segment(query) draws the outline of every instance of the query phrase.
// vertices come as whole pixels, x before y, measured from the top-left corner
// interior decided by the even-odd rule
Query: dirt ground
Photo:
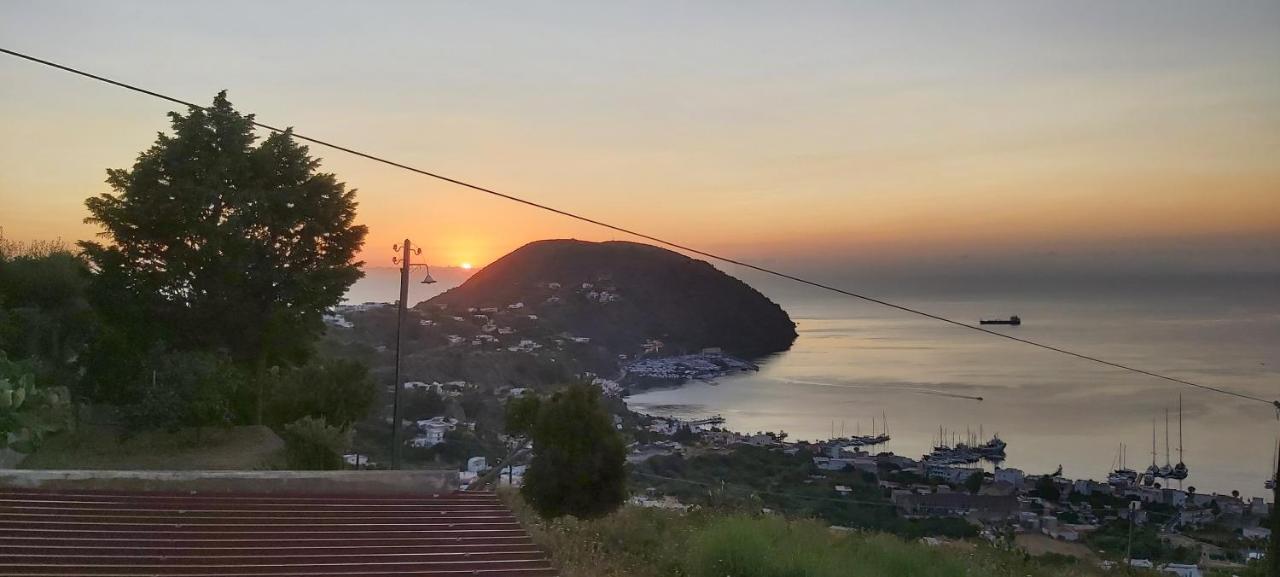
[[[1093,563],[1098,561],[1096,554],[1086,546],[1082,544],[1056,540],[1046,535],[1035,533],[1026,533],[1015,536],[1015,544],[1033,556],[1051,552],[1076,557]]]
[[[113,427],[88,425],[75,432],[69,432],[48,437],[39,448],[18,466],[24,469],[168,470],[259,470],[276,468],[283,463],[283,441],[267,427],[253,426],[202,429],[198,437],[194,431],[180,431],[176,433],[146,432],[124,439]]]

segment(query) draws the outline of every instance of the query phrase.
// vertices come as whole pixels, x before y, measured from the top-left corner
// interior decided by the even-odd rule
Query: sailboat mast
[[[1179,399],[1179,417],[1178,421],[1179,427],[1179,462],[1182,463],[1184,462],[1183,455],[1183,443],[1182,420],[1182,397],[1180,394]]]
[[[1152,466],[1154,467],[1156,464],[1156,419],[1153,418],[1152,437],[1152,449],[1151,453],[1152,457]]]
[[[1170,465],[1170,456],[1169,433],[1169,418],[1168,409],[1166,409],[1165,413],[1166,428],[1165,426],[1166,440],[1166,466]]]

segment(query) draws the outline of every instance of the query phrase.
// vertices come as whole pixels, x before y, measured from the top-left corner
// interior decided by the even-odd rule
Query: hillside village
[[[908,531],[930,540],[970,536],[1037,549],[1049,546],[1105,567],[1121,561],[1131,518],[1138,540],[1132,563],[1192,576],[1203,569],[1241,567],[1243,562],[1260,556],[1269,531],[1264,525],[1270,509],[1260,497],[1247,501],[1236,495],[1200,493],[1187,489],[1069,478],[1061,472],[1040,474],[999,466],[988,472],[974,466],[898,455],[875,446],[853,446],[845,438],[813,443],[789,441],[785,433],[742,433],[722,429],[723,419],[686,421],[629,412],[621,399],[638,383],[657,378],[673,383],[755,368],[752,364],[714,350],[686,355],[666,355],[655,337],[634,350],[610,351],[592,343],[590,338],[559,331],[544,324],[541,310],[570,298],[588,300],[600,307],[626,298],[607,287],[584,285],[565,289],[548,282],[544,289],[556,292],[536,304],[520,302],[454,311],[448,306],[425,304],[410,310],[415,325],[431,329],[419,337],[435,355],[454,351],[530,361],[532,366],[557,367],[599,385],[614,415],[614,425],[628,437],[635,505],[683,509],[710,504],[704,497],[680,487],[681,481],[702,482],[696,477],[645,477],[657,471],[688,468],[713,458],[735,459],[762,451],[806,472],[791,483],[746,488],[826,500],[827,510],[816,513],[836,525],[846,521],[874,528],[907,522]],[[553,382],[540,380],[532,369],[527,379],[426,371],[409,373],[404,392],[438,396],[437,414],[404,414],[405,444],[427,459],[457,467],[464,483],[498,463],[509,443],[498,421],[470,414],[462,405],[477,409],[476,399],[493,399],[480,413],[495,414],[505,400],[544,390]],[[392,310],[389,305],[369,304],[340,307],[329,321],[335,333],[354,332]],[[841,501],[867,501],[880,501],[894,522],[879,513],[866,519],[829,509]],[[502,470],[502,484],[520,484],[523,464]],[[785,498],[761,503],[764,508],[796,513]],[[585,368],[614,367],[608,379]],[[358,456],[348,454],[348,463],[360,462]],[[393,353],[384,346],[376,351],[381,355]],[[382,419],[390,422],[388,405]]]
[[[725,430],[705,420],[690,422],[672,418],[647,417],[645,429],[655,440],[633,446],[630,461],[644,471],[643,463],[656,457],[691,461],[747,449],[789,456],[809,464],[809,474],[799,482],[809,490],[796,493],[857,502],[879,495],[904,519],[963,518],[983,540],[1035,545],[1038,539],[1078,546],[1057,548],[1109,568],[1122,559],[1130,520],[1144,543],[1135,549],[1132,564],[1182,575],[1202,575],[1201,570],[1242,568],[1245,561],[1261,558],[1271,531],[1266,527],[1271,507],[1260,496],[1246,501],[1237,494],[1196,493],[1195,489],[1149,486],[1114,478],[1107,482],[1071,478],[1061,472],[1035,474],[996,465],[992,472],[973,466],[943,464],[854,446],[845,438],[812,443],[787,441],[785,433],[744,434]],[[650,486],[647,497],[636,502],[661,507],[686,507],[678,498]],[[785,485],[773,488],[784,494],[791,491]]]

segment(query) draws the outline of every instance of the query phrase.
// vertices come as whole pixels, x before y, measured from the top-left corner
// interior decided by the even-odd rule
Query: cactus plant
[[[70,397],[66,387],[37,387],[32,373],[23,366],[10,362],[0,353],[0,448],[8,447],[20,452],[30,452],[36,448],[45,435],[67,428],[71,419]]]

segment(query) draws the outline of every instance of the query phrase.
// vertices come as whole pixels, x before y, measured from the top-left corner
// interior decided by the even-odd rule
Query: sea
[[[930,319],[853,297],[836,295],[728,266],[725,271],[745,281],[788,310],[800,333],[790,350],[757,361],[761,370],[636,394],[626,399],[632,409],[649,414],[693,418],[722,415],[728,428],[742,432],[785,432],[791,440],[815,440],[887,430],[892,440],[878,449],[918,458],[939,442],[998,436],[1009,444],[1002,465],[1038,475],[1062,467],[1065,477],[1102,479],[1122,462],[1136,470],[1182,460],[1191,470],[1187,480],[1165,482],[1202,493],[1239,491],[1244,497],[1268,495],[1263,482],[1272,475],[1280,434],[1280,415],[1274,406],[1114,368]],[[1182,379],[1269,400],[1280,398],[1280,274],[1129,274],[1109,273],[1089,276],[1001,275],[876,277],[874,281],[831,274],[825,280],[837,286],[866,289],[870,296],[967,323],[1019,314],[1024,324],[1016,327],[986,325],[992,330]],[[347,296],[353,302],[394,300],[398,275],[394,269],[373,269]],[[410,301],[425,299],[466,279],[466,271],[443,271],[440,284],[415,286]]]

